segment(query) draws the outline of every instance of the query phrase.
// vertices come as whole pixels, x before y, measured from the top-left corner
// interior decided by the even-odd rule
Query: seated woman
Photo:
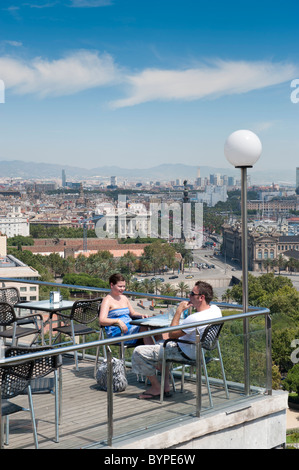
[[[99,321],[101,326],[104,326],[108,337],[113,337],[120,336],[121,332],[125,334],[134,334],[148,329],[138,325],[131,325],[130,323],[132,319],[142,318],[146,318],[148,315],[135,312],[127,297],[123,293],[125,290],[126,284],[125,279],[120,273],[116,273],[109,277],[109,282],[111,290],[109,294],[104,298],[101,305]],[[147,344],[152,344],[151,337],[147,337],[143,340],[133,340],[123,343],[127,345]]]

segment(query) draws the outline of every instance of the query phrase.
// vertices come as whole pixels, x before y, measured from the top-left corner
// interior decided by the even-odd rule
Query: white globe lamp
[[[260,156],[262,151],[262,145],[260,140],[256,134],[249,130],[239,130],[232,133],[227,139],[225,143],[224,150],[225,155],[227,159],[231,164],[237,168],[244,167],[252,167],[256,163]]]

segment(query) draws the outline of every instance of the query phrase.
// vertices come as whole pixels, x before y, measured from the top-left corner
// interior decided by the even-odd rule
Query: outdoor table
[[[171,320],[168,315],[168,313],[162,313],[164,314],[160,314],[153,316],[145,318],[131,320],[131,322],[130,323],[134,325],[147,326],[151,328],[162,328],[170,326]]]
[[[15,307],[22,309],[27,309],[31,311],[38,311],[43,312],[48,314],[47,318],[43,321],[43,329],[45,332],[45,327],[49,322],[49,318],[50,314],[56,313],[63,311],[71,309],[75,301],[62,300],[58,302],[52,303],[49,299],[47,300],[36,301],[20,302],[16,304],[15,303]]]

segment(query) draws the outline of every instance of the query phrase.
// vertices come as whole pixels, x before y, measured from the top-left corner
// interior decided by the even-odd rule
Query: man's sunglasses
[[[189,293],[190,298],[191,297],[196,296],[200,296],[203,294],[197,294],[192,291]]]

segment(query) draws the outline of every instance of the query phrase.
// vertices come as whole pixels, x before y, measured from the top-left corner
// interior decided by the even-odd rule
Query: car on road
[[[158,281],[164,282],[165,281],[164,278],[161,277],[156,279],[160,280]]]
[[[150,281],[154,281],[158,278],[154,277],[150,279],[152,280]]]
[[[174,276],[170,276],[169,279],[175,279],[179,277],[176,275],[172,275]]]
[[[187,279],[191,279],[195,276],[191,275],[186,275],[185,278]]]

